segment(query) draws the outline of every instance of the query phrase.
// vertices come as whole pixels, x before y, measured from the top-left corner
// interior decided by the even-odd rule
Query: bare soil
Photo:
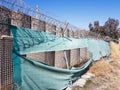
[[[95,77],[90,80],[88,80],[86,84],[83,88],[77,87],[76,87],[72,90],[120,90],[120,59],[112,59],[112,61],[108,63],[106,60],[101,60],[93,63],[93,64],[90,68],[88,72],[90,72],[96,75],[95,76]]]

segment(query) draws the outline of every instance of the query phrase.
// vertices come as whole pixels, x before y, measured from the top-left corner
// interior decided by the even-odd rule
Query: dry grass
[[[90,84],[85,86],[83,89],[84,90],[120,90],[120,62],[119,64],[120,60],[120,41],[118,44],[113,42],[111,42],[110,45],[111,50],[111,54],[110,56],[112,60],[113,61],[109,63],[105,60],[104,59],[93,63],[93,64],[90,68],[89,72],[90,72],[96,75],[96,77],[92,79],[93,83]]]
[[[110,45],[111,50],[111,54],[110,56],[112,60],[109,64],[105,59],[103,59],[93,63],[88,72],[90,72],[94,74],[95,74],[95,79],[94,77],[91,81],[93,82],[86,84],[84,88],[76,88],[73,90],[120,90],[120,41],[118,44],[113,42],[111,42]]]
[[[110,42],[111,54],[111,56],[109,57],[116,59],[120,59],[120,42],[118,43]]]
[[[120,60],[120,59],[113,59],[113,61],[109,63],[107,62],[105,61],[107,60],[102,60],[94,63],[92,67],[90,68],[89,72],[91,72],[95,74],[96,76],[96,77],[92,79],[92,83],[88,85],[87,85],[81,90],[120,90],[120,70],[119,72],[120,68],[120,64],[118,63]]]
[[[102,77],[106,75],[108,73],[112,72],[113,71],[113,67],[106,61],[105,60],[101,60],[99,61],[98,61],[94,63],[93,64],[91,68],[90,67],[89,72],[93,73],[94,75],[95,73],[95,77],[96,76],[99,77],[97,76],[102,76]]]

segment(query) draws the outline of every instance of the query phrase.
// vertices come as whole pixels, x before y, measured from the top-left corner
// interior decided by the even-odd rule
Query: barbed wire
[[[21,0],[0,0],[0,7],[2,7],[6,8],[10,10],[11,12],[6,12],[8,11],[5,11],[6,15],[3,14],[5,13],[1,13],[0,16],[0,21],[6,22],[5,21],[9,22],[8,18],[9,20],[9,17],[12,21],[13,19],[15,24],[16,23],[18,22],[19,25],[19,21],[23,20],[22,19],[26,19],[22,21],[24,21],[25,26],[24,24],[23,27],[26,26],[24,27],[30,28],[31,25],[38,27],[40,26],[40,23],[35,22],[31,24],[29,21],[31,20],[26,21],[27,18],[31,17],[39,21],[39,20],[44,22],[49,23],[47,24],[51,27],[52,26],[56,26],[57,28],[61,28],[67,30],[71,30],[75,32],[75,31],[79,31],[78,33],[80,34],[74,38],[95,38],[104,40],[104,37],[100,35],[93,32],[82,30],[79,28],[65,21],[66,22],[62,21],[61,21],[55,18],[45,14],[41,12],[41,11],[38,7],[38,10],[34,8],[28,6]],[[20,18],[18,15],[19,14],[13,14],[14,13],[19,13],[20,16],[21,15],[25,15],[30,16],[25,18]],[[65,31],[63,30],[62,32],[61,30],[59,31],[60,30],[55,31],[54,28],[52,32],[54,32],[64,34]],[[36,17],[36,13],[38,14]],[[11,13],[12,12],[12,13],[12,17],[11,14]],[[0,10],[2,10],[1,8]]]
[[[28,15],[34,17],[36,17],[36,8],[33,8],[26,5],[25,2],[24,2],[21,0],[0,0],[0,6],[3,6],[11,10],[17,11]],[[41,20],[54,25],[62,28],[65,28],[66,22],[62,21],[59,20],[53,17],[47,15],[41,12],[39,8],[38,9],[38,13],[37,11],[38,17],[37,18]],[[81,30],[79,28],[69,23],[68,27],[66,27],[70,30],[74,30],[72,31],[77,30]]]

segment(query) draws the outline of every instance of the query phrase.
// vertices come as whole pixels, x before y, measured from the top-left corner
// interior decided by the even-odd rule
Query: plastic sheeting
[[[60,37],[41,31],[37,31],[25,28],[10,26],[10,28],[14,37],[14,46],[13,53],[14,77],[14,81],[20,88],[20,90],[60,90],[64,89],[70,85],[70,82],[75,80],[79,78],[79,76],[83,74],[92,62],[93,60],[97,60],[104,56],[108,56],[110,54],[110,50],[109,45],[107,42],[99,40],[87,39],[77,39],[65,37]],[[24,54],[39,52],[50,51],[66,50],[78,48],[83,48],[86,47],[91,54],[91,59],[87,62],[81,67],[80,68],[64,69],[53,67],[31,59],[20,56]]]

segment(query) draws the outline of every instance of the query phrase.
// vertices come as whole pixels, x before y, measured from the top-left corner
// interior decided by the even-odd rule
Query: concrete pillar
[[[31,28],[31,16],[24,14],[23,13],[22,22],[22,27],[27,28]]]
[[[87,49],[88,48],[81,48],[80,51],[80,66],[81,66],[90,59],[90,54]]]
[[[15,11],[12,11],[11,20],[11,24],[17,26],[22,27],[23,23],[22,25],[23,21],[22,23],[23,15],[23,14],[19,12]]]
[[[41,21],[40,20],[35,18],[31,18],[31,29],[36,30],[40,30],[45,31],[45,22]],[[31,58],[42,62],[45,63],[45,52],[41,52],[40,53],[36,53],[26,54],[28,55],[26,56]]]
[[[20,12],[15,11],[11,11],[12,15],[11,13],[11,24],[17,26],[27,28],[31,28],[31,16],[25,14]],[[22,55],[25,56],[27,55]]]
[[[70,64],[71,68],[73,66],[78,66],[80,62],[80,49],[72,49],[70,52]],[[77,37],[77,32],[70,31],[69,34],[70,37]]]
[[[11,11],[5,7],[0,6],[0,22],[7,23],[5,24],[10,24],[10,21]],[[4,25],[0,24],[0,36],[5,35],[10,35],[10,32],[9,27],[10,26],[6,25],[2,24]]]
[[[11,24],[17,26],[27,28],[31,28],[31,16],[15,11],[10,12],[12,13],[11,16]]]
[[[56,51],[55,54],[55,67],[63,68],[67,68],[65,58],[64,51]],[[56,31],[59,32],[63,32],[63,29],[61,28],[56,27]],[[58,36],[60,36],[60,34],[58,33],[55,34]]]
[[[46,64],[54,66],[55,60],[55,51],[50,51],[52,52],[46,52],[46,62],[45,60]],[[55,30],[56,32],[56,26],[46,23],[45,27],[46,25],[45,32],[47,32],[55,35],[56,34]]]
[[[66,64],[68,64],[68,67],[66,68],[70,68],[70,50],[65,50],[66,56],[67,56],[67,60]],[[67,29],[64,34],[65,37],[69,37],[69,30]]]

